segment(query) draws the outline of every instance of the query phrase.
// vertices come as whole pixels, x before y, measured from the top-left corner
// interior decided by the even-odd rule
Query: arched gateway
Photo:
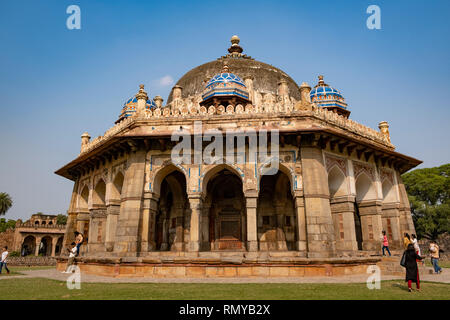
[[[377,131],[349,119],[350,111],[341,92],[325,83],[322,75],[313,89],[304,81],[300,86],[282,70],[256,60],[244,54],[238,37],[234,36],[227,55],[195,68],[183,76],[173,89],[165,106],[161,97],[150,98],[142,84],[137,94],[125,101],[117,123],[102,136],[91,141],[89,134],[83,133],[80,156],[55,173],[75,181],[64,242],[64,246],[73,241],[73,231],[86,234],[78,265],[87,272],[120,274],[124,272],[152,276],[269,276],[313,274],[335,274],[365,272],[365,265],[378,262],[381,231],[386,229],[394,247],[399,247],[401,232],[414,232],[407,196],[400,174],[418,165],[420,161],[396,152],[390,141],[387,121],[381,122]],[[59,258],[59,268],[64,268],[65,258]]]

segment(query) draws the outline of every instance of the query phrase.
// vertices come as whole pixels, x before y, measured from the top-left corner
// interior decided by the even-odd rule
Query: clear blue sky
[[[130,1],[0,0],[0,151],[0,192],[8,192],[15,202],[5,218],[24,219],[39,211],[51,214],[65,213],[68,208],[73,183],[52,173],[78,155],[81,135],[86,130],[94,137],[103,134],[116,120],[124,101],[137,92],[139,83],[144,83],[150,96],[160,95],[166,100],[172,85],[163,79],[177,79],[193,67],[225,54],[231,35],[239,34],[245,54],[283,69],[297,82],[316,83],[318,74],[324,74],[326,82],[340,90],[347,100],[353,119],[373,128],[382,120],[389,121],[392,140],[398,151],[423,160],[423,167],[435,166],[450,162],[449,132],[450,40],[450,1],[264,1]],[[71,3],[81,7],[81,30],[67,30],[66,25],[66,9]],[[371,3],[381,7],[381,30],[366,29],[366,9]]]

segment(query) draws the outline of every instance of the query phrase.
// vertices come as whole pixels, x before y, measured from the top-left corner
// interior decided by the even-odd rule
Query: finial
[[[241,56],[242,52],[243,52],[243,48],[239,46],[240,40],[238,36],[237,35],[233,35],[231,39],[231,46],[228,50],[229,53],[232,54],[239,56]]]
[[[323,81],[324,77],[323,75],[319,75],[318,77],[319,81],[319,84],[324,84],[324,79]]]
[[[229,68],[227,64],[225,63],[224,63],[222,68],[221,73],[229,73]]]
[[[139,87],[140,87],[139,91],[136,95],[136,97],[139,101],[139,99],[144,99],[146,101],[148,100],[148,96],[144,89],[144,85],[142,84],[140,84]]]
[[[381,133],[386,139],[389,143],[390,141],[389,125],[387,121],[381,121],[378,126]]]

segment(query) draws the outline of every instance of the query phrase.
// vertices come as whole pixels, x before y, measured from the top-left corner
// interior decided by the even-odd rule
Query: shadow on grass
[[[405,284],[398,283],[394,283],[393,282],[392,287],[398,288],[402,290],[407,292],[409,291],[407,285]]]

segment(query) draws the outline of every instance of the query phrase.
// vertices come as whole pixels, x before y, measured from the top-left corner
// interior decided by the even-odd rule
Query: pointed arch
[[[215,175],[224,170],[228,170],[234,174],[239,178],[243,186],[243,179],[244,175],[241,169],[233,165],[227,164],[219,164],[214,166],[200,176],[200,180],[199,182],[200,186],[200,190],[205,197],[207,194],[208,183]]]
[[[87,185],[84,185],[84,186],[78,196],[78,209],[81,210],[87,211],[88,209],[89,193],[89,189]]]
[[[122,192],[124,181],[124,174],[120,171],[118,171],[118,172],[112,181],[112,186],[110,196],[110,200],[120,200]]]
[[[175,171],[182,173],[186,181],[187,182],[188,181],[188,177],[186,177],[185,169],[181,167],[174,164],[170,161],[168,164],[158,170],[155,174],[153,179],[150,184],[150,190],[152,190],[155,194],[160,195],[161,193],[161,185],[163,181],[167,176]],[[187,188],[187,183],[186,184],[186,192],[188,191]]]
[[[105,205],[106,189],[106,184],[102,177],[97,183],[94,189],[93,196],[93,203],[94,207],[96,205],[104,206]]]
[[[388,203],[397,202],[397,198],[395,192],[394,186],[393,185],[389,179],[384,179],[383,183],[382,181],[383,202],[384,203]]]
[[[342,196],[344,196],[348,194],[348,188],[346,182],[346,178],[344,173],[337,165],[333,165],[329,171],[328,174],[328,182],[330,197],[331,198]]]
[[[377,195],[375,187],[373,182],[370,178],[365,172],[361,172],[358,176],[355,182],[356,194],[356,202],[360,202],[364,200],[373,200],[377,198]]]
[[[292,194],[294,193],[295,185],[295,175],[292,169],[290,169],[280,162],[278,165],[278,169],[279,173],[280,171],[285,174],[289,181],[290,186],[290,190]],[[259,167],[258,172],[258,193],[259,193],[261,181],[264,176],[267,176],[261,173],[264,166],[264,164],[263,164]]]

